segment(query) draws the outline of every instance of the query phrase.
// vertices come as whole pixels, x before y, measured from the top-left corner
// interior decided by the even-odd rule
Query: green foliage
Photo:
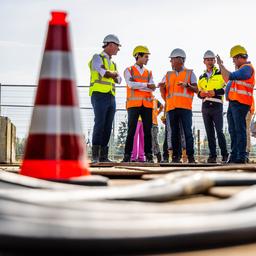
[[[123,154],[125,145],[126,137],[127,136],[128,122],[126,118],[125,117],[125,121],[121,121],[119,124],[118,130],[117,141],[116,145],[117,153],[122,154]]]
[[[24,154],[25,146],[26,141],[25,138],[16,138],[16,157],[17,159],[21,159],[22,158]]]

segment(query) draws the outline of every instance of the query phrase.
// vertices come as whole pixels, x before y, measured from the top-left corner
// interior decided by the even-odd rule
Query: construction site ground
[[[109,178],[108,186],[123,186],[142,183],[152,179],[158,178],[167,173],[179,171],[187,171],[192,170],[213,171],[217,170],[222,171],[242,171],[239,166],[235,166],[215,164],[162,164],[161,166],[158,164],[132,163],[124,163],[126,164],[118,163],[114,164],[110,163],[102,163],[91,166],[90,170],[92,175],[101,175]],[[158,255],[189,256],[217,256],[223,255],[242,256],[252,256],[256,255],[256,243],[245,244],[220,248],[186,252],[156,254]],[[230,186],[228,187],[212,187],[207,193],[189,197],[169,202],[171,204],[197,204],[214,201],[221,200],[230,196],[231,196],[245,188],[244,186]],[[19,169],[19,164],[8,165],[2,164],[0,166],[0,170],[7,171],[13,173],[18,173]],[[253,164],[247,164],[247,171],[254,171],[255,165]]]

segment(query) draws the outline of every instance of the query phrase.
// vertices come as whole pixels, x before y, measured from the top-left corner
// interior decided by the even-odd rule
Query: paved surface
[[[103,168],[104,167],[97,167],[91,168],[93,174],[98,174],[105,175],[112,178],[109,181],[109,186],[117,186],[123,185],[138,184],[146,181],[152,179],[156,178],[161,177],[161,170],[164,174],[169,168],[169,171],[177,171],[177,168],[171,170],[171,166],[166,167],[152,166],[131,166],[128,168],[123,167],[119,165],[120,166],[115,167],[111,166]],[[213,249],[188,252],[173,253],[153,254],[151,255],[159,255],[166,256],[170,255],[175,256],[219,256],[223,255],[242,256],[256,256],[256,243],[243,245],[233,246],[223,248],[219,248]],[[215,187],[210,189],[208,193],[204,195],[198,195],[183,199],[172,202],[170,203],[175,204],[189,204],[193,203],[195,204],[213,201],[221,200],[222,198],[226,198],[240,191],[246,187]],[[18,166],[4,166],[0,166],[0,170],[4,170],[12,172],[18,172]],[[252,171],[255,167],[251,165],[249,169]],[[206,171],[213,167],[204,167]],[[181,169],[185,167],[180,166],[180,170]]]

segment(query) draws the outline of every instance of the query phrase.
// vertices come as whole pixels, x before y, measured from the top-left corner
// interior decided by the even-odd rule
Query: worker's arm
[[[249,79],[252,75],[253,71],[251,67],[249,66],[243,66],[243,67],[236,71],[230,73],[229,78],[229,80],[245,80]]]
[[[189,82],[187,88],[192,91],[196,93],[198,93],[197,78],[195,74],[193,73],[195,72],[192,72],[190,80],[191,80],[190,84]]]
[[[132,78],[131,74],[128,67],[124,72],[124,76],[126,83],[128,87],[133,89],[137,89],[141,91],[146,91],[150,92],[154,91],[154,84],[153,77],[151,77],[149,83],[137,82],[132,81],[131,82]]]
[[[194,84],[187,84],[187,88],[196,93],[198,93],[197,83],[192,83]]]
[[[102,77],[110,78],[114,79],[115,82],[120,84],[122,79],[121,78],[117,71],[113,71],[107,70],[105,69],[103,64],[102,59],[99,54],[95,54],[93,57],[92,62],[92,68],[98,72]]]
[[[219,64],[219,68],[223,77],[226,83],[229,79],[229,77],[231,72],[227,70],[225,66],[224,67],[223,62],[219,56],[218,54],[216,57],[217,61],[218,66]]]
[[[165,75],[160,83],[158,83],[158,87],[160,88],[160,93],[163,100],[166,101],[166,77]]]
[[[196,76],[195,76],[194,72],[192,72],[190,80],[190,83],[183,82],[179,82],[177,83],[178,85],[188,89],[196,93],[198,93],[197,80]]]

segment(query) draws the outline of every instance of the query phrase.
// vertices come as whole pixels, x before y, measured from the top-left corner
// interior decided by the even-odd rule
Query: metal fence
[[[32,110],[33,108],[36,85],[28,85],[0,84],[0,115],[9,117],[17,129],[17,138],[26,138],[28,132]],[[86,142],[88,146],[88,150],[90,153],[90,147],[94,120],[94,116],[88,91],[89,91],[89,86],[77,85],[81,112],[81,120]],[[115,157],[121,154],[121,149],[117,150],[117,142],[119,134],[119,125],[127,119],[127,113],[125,107],[125,102],[126,90],[125,86],[117,86],[116,101],[117,107],[110,144],[110,153]],[[201,155],[207,155],[208,151],[207,142],[201,112],[201,101],[195,96],[193,104],[193,125],[195,144],[196,154]],[[160,130],[159,140],[161,145],[163,142],[163,135],[164,127],[160,120],[159,122]],[[228,145],[229,148],[229,136],[227,132],[227,125],[226,118],[224,118],[224,130],[227,137]],[[159,92],[156,92],[156,97],[161,100]],[[224,104],[224,114],[227,108],[227,104]]]

